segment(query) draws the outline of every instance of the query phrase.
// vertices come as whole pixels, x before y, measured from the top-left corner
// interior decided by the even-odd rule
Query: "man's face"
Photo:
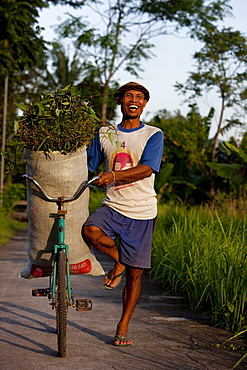
[[[121,110],[123,115],[125,119],[133,119],[138,118],[140,117],[147,102],[143,93],[139,91],[135,90],[128,90],[123,96],[122,98],[118,98],[117,101],[121,106]]]

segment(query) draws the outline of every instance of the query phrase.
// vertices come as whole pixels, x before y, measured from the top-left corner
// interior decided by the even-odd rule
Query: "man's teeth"
[[[138,106],[134,105],[129,106],[130,109],[138,109]]]

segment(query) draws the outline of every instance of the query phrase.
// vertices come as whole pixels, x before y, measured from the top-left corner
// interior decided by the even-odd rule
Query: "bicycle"
[[[38,288],[32,289],[32,296],[47,296],[51,303],[52,309],[56,309],[56,325],[57,333],[58,355],[60,357],[65,357],[67,344],[66,342],[67,320],[67,316],[68,306],[72,306],[78,311],[87,311],[92,309],[92,301],[89,299],[78,299],[75,301],[71,290],[69,260],[69,245],[65,245],[65,217],[67,212],[64,208],[65,203],[74,201],[79,198],[89,185],[99,178],[98,176],[92,177],[89,181],[85,181],[79,186],[74,195],[70,198],[59,197],[53,198],[47,195],[46,193],[39,183],[29,175],[26,174],[21,176],[34,184],[41,194],[43,199],[48,202],[52,202],[56,203],[58,207],[58,211],[48,216],[57,219],[57,241],[53,248],[53,267],[51,276],[49,278],[49,288]]]

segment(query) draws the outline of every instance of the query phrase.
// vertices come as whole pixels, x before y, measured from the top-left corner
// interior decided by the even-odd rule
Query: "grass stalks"
[[[183,295],[187,297],[191,306],[196,310],[201,310],[210,314],[213,324],[226,328],[235,333],[246,327],[247,276],[247,265],[246,234],[247,224],[246,216],[241,219],[237,217],[220,216],[216,211],[210,213],[206,208],[193,207],[188,210],[182,205],[169,204],[161,206],[154,236],[152,257],[153,267],[151,272],[153,279],[161,281],[165,291],[169,290],[178,295]]]

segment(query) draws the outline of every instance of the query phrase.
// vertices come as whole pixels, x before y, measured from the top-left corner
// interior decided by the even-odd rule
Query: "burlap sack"
[[[80,184],[87,179],[86,149],[82,148],[74,153],[64,155],[59,152],[53,152],[47,156],[42,152],[34,152],[24,151],[24,156],[26,163],[26,173],[37,181],[50,197],[72,197]],[[57,213],[57,203],[51,203],[43,200],[41,193],[28,181],[27,189],[28,237],[29,235],[28,254],[29,260],[27,265],[21,273],[22,277],[27,278],[49,276],[52,270],[52,250],[57,238],[57,224],[56,219],[49,217],[50,213]],[[81,234],[83,225],[89,214],[88,210],[89,190],[87,189],[78,200],[70,203],[65,203],[65,209],[68,211],[65,219],[65,244],[69,244],[69,257],[71,274],[88,274],[94,276],[104,275],[104,271],[99,263],[96,259],[83,239]]]

